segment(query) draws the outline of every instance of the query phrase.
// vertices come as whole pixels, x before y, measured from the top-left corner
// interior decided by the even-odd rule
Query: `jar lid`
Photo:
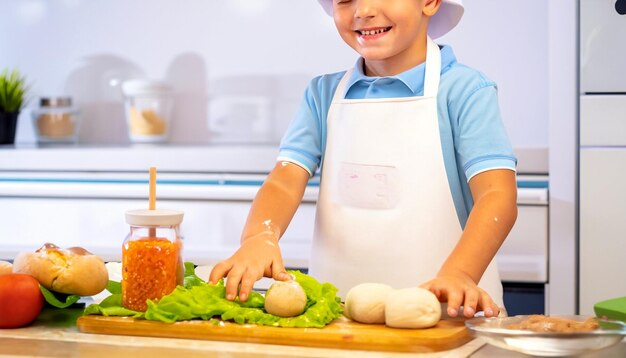
[[[166,209],[158,209],[154,210],[142,209],[134,210],[127,211],[125,215],[126,221],[129,225],[138,226],[171,226],[178,225],[182,222],[184,213],[181,211]]]
[[[158,94],[162,94],[167,93],[171,91],[171,87],[166,83],[162,81],[145,79],[134,79],[122,82],[122,90],[125,95],[130,96],[145,95]]]
[[[70,107],[72,106],[72,102],[71,97],[41,97],[40,100],[40,106],[43,107]]]

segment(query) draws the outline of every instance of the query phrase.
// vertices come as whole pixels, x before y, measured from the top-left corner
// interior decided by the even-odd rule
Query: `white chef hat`
[[[438,38],[446,34],[456,26],[460,20],[464,12],[464,8],[461,0],[443,0],[437,13],[431,18],[428,30],[428,33],[431,38]],[[332,0],[318,0],[328,15],[332,15]]]

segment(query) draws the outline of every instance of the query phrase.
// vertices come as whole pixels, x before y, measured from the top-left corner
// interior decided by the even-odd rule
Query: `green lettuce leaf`
[[[124,309],[121,303],[121,294],[113,294],[98,305],[94,304],[87,307],[84,312],[85,315],[91,314],[114,315],[130,316],[172,323],[177,321],[195,319],[209,320],[216,316],[224,320],[231,320],[240,324],[248,323],[280,327],[323,327],[341,315],[342,311],[339,297],[336,296],[337,288],[328,283],[320,283],[312,277],[297,271],[289,271],[303,288],[307,296],[307,303],[304,313],[296,317],[284,318],[272,315],[264,311],[264,296],[257,292],[252,292],[246,302],[241,302],[238,298],[234,301],[230,301],[225,298],[225,287],[223,279],[214,285],[205,282],[195,275],[193,263],[185,263],[185,285],[177,287],[173,292],[157,301],[147,300],[148,308],[145,313]]]
[[[121,293],[116,293],[106,298],[98,304],[92,304],[86,307],[82,315],[88,315],[95,314],[93,315],[116,316],[131,316],[137,318],[142,318],[144,313],[124,308],[122,304],[122,297]]]
[[[281,327],[323,327],[340,316],[342,312],[339,299],[336,295],[337,289],[333,286],[327,283],[322,284],[313,278],[298,271],[289,271],[303,288],[307,296],[307,305],[303,314],[295,317],[283,318],[266,313],[263,309],[264,305],[264,297],[256,292],[252,292],[246,302],[225,300],[225,288],[223,280],[214,285],[205,284],[187,288],[179,286],[170,294],[163,297],[159,302],[147,301],[148,308],[145,314],[145,319],[169,322],[199,318],[206,320],[218,315],[223,320],[231,320],[240,324],[248,323]]]
[[[195,267],[193,263],[191,262],[185,262],[184,265],[184,287],[189,288],[194,286],[201,285],[205,283],[205,281],[195,274]]]
[[[51,291],[41,285],[39,285],[41,291],[43,295],[46,302],[51,305],[58,308],[66,308],[77,302],[82,296],[76,295],[69,295]]]
[[[106,290],[112,294],[121,294],[122,290],[121,288],[121,284],[122,283],[110,280],[109,280],[107,285]]]

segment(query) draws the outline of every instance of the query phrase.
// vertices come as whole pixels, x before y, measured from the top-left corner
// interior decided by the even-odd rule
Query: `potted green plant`
[[[17,125],[17,121],[20,111],[25,103],[25,96],[28,90],[24,77],[20,74],[18,70],[9,71],[5,69],[0,75],[0,144],[13,144],[15,139],[15,134]]]

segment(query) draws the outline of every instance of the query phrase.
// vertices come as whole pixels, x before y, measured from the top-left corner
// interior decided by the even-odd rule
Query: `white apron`
[[[441,59],[438,46],[429,38],[427,50],[424,97],[371,99],[342,99],[351,71],[347,72],[338,85],[328,115],[328,133],[318,200],[314,235],[309,273],[323,282],[330,282],[339,288],[339,296],[344,297],[348,290],[357,284],[367,282],[385,283],[395,288],[403,288],[417,286],[434,278],[461,236],[462,230],[454,205],[444,165],[437,114],[437,94],[440,76]],[[493,259],[478,285],[487,291],[497,304],[502,307],[502,288],[496,265]]]

